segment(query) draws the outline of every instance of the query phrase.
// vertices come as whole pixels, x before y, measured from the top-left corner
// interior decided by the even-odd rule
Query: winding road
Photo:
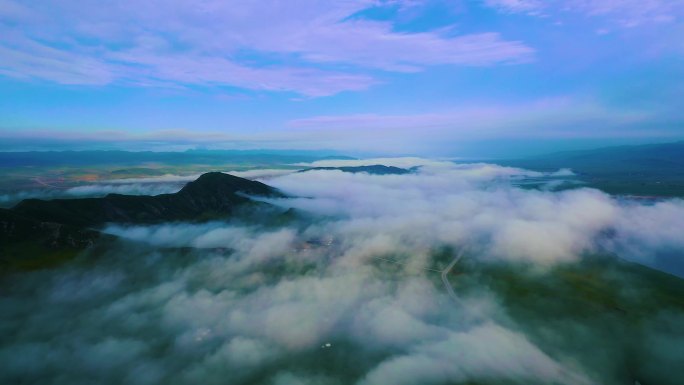
[[[458,297],[454,291],[453,288],[448,279],[448,275],[453,268],[459,261],[462,257],[465,251],[466,247],[462,247],[452,261],[442,270],[433,269],[425,267],[420,268],[429,271],[441,273],[441,278],[449,296],[457,302],[462,303]],[[374,257],[374,258],[388,262],[403,265],[408,265],[407,263],[387,258],[381,257]]]
[[[448,293],[451,298],[460,303],[460,300],[454,291],[453,288],[448,279],[448,275],[453,268],[463,256],[466,247],[462,247],[458,253],[445,269],[441,271],[441,278]]]

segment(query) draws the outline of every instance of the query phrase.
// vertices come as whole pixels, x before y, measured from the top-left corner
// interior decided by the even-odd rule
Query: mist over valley
[[[204,174],[175,192],[153,196],[120,195],[114,190],[100,198],[28,199],[3,212],[3,250],[2,342],[3,382],[67,383],[398,384],[515,383],[620,384],[629,382],[675,384],[684,378],[670,370],[684,355],[684,284],[682,268],[684,201],[677,199],[646,201],[619,198],[578,184],[569,190],[553,188],[560,181],[576,178],[569,170],[542,172],[482,163],[458,163],[417,158],[327,160],[284,172],[254,170],[243,174],[257,181],[217,172]],[[145,183],[169,183],[169,176],[143,176]],[[552,184],[548,188],[520,186],[525,179]],[[596,354],[588,356],[583,352],[589,345]]]

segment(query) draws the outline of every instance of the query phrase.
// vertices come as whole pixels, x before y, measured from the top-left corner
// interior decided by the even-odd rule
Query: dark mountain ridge
[[[0,271],[6,268],[36,268],[50,266],[65,260],[71,259],[81,251],[94,245],[104,239],[114,238],[97,231],[59,223],[42,221],[26,217],[7,209],[0,209]]]
[[[176,221],[199,221],[215,219],[236,219],[269,212],[269,220],[284,220],[294,215],[290,212],[273,212],[269,204],[252,200],[248,196],[285,197],[281,192],[265,184],[218,172],[202,174],[197,180],[187,184],[178,193],[153,196],[136,196],[112,194],[99,198],[63,199],[48,200],[28,199],[21,202],[11,209],[0,209],[0,268],[40,268],[52,265],[72,258],[81,251],[115,237],[99,232],[97,228],[107,223],[148,224]]]
[[[41,221],[23,216],[7,209],[0,209],[0,242],[5,245],[16,242],[30,241],[50,247],[57,248],[65,247],[80,248],[91,245],[93,241],[99,237],[99,232],[92,230],[79,228],[59,223]]]
[[[100,198],[62,199],[49,200],[31,199],[24,200],[15,206],[12,211],[23,216],[43,221],[53,222],[85,227],[93,227],[110,222],[125,223],[155,223],[169,221],[194,220],[232,215],[239,206],[249,204],[257,204],[245,195],[254,195],[270,197],[284,197],[282,193],[262,183],[217,172],[202,174],[197,180],[189,183],[177,193],[152,196],[140,196],[113,194]]]

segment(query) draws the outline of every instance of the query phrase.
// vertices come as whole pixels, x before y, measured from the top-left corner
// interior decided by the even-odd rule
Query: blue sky
[[[191,147],[330,149],[356,154],[407,154],[453,156],[507,156],[613,144],[659,142],[684,139],[684,0],[476,0],[468,1],[378,0],[142,1],[30,1],[0,0],[0,136],[3,150],[65,148],[182,149]]]

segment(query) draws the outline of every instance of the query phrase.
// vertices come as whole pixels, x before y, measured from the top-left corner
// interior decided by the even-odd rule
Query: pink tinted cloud
[[[397,134],[404,131],[411,132],[440,132],[461,138],[494,135],[504,135],[508,132],[523,133],[534,136],[563,135],[558,129],[560,125],[569,127],[573,135],[578,135],[578,129],[587,122],[595,124],[600,123],[608,127],[643,122],[653,118],[651,114],[641,111],[612,109],[594,101],[573,99],[572,97],[557,97],[516,104],[474,106],[459,106],[447,111],[419,114],[394,115],[372,114],[365,114],[330,116],[318,116],[288,121],[289,128],[305,130],[364,132],[376,130],[389,134]],[[555,128],[548,131],[539,129],[540,127]],[[594,132],[587,132],[588,136]]]
[[[352,142],[355,150],[376,151],[381,148],[389,152],[424,151],[445,143],[462,143],[494,139],[519,138],[523,137],[531,140],[571,138],[596,139],[602,138],[653,137],[671,138],[677,135],[651,113],[637,110],[618,110],[594,101],[580,100],[566,97],[505,105],[469,106],[455,106],[452,110],[420,114],[370,114],[318,116],[294,120],[288,122],[289,134],[317,140],[320,146],[334,148],[340,144]],[[597,132],[596,127],[603,128]]]
[[[511,105],[457,106],[449,110],[420,114],[365,114],[317,116],[291,120],[282,128],[273,128],[257,133],[236,133],[224,130],[202,131],[178,129],[132,133],[124,131],[76,131],[32,130],[9,131],[0,134],[0,140],[11,140],[24,142],[43,141],[82,143],[198,144],[230,147],[238,144],[245,148],[328,148],[341,150],[376,151],[422,150],[437,142],[455,142],[485,140],[495,138],[524,137],[534,139],[656,137],[673,137],[673,132],[664,128],[653,114],[637,110],[616,110],[593,101],[577,100],[570,97],[540,100]],[[602,127],[602,131],[596,131],[595,127]]]
[[[128,0],[106,2],[84,0],[77,3],[49,0],[38,5],[29,1],[1,0],[0,5],[0,34],[7,37],[0,41],[1,73],[8,76],[41,78],[62,83],[103,84],[118,82],[133,84],[226,85],[255,90],[289,91],[309,96],[325,96],[347,90],[358,91],[375,84],[372,71],[419,71],[431,65],[460,65],[477,66],[530,61],[534,51],[519,41],[507,41],[495,32],[455,35],[446,30],[418,32],[397,32],[391,22],[374,21],[350,17],[366,8],[395,2],[360,0],[329,1],[303,0],[295,3],[272,0],[229,2],[215,0],[195,1],[180,0],[135,2]]]

